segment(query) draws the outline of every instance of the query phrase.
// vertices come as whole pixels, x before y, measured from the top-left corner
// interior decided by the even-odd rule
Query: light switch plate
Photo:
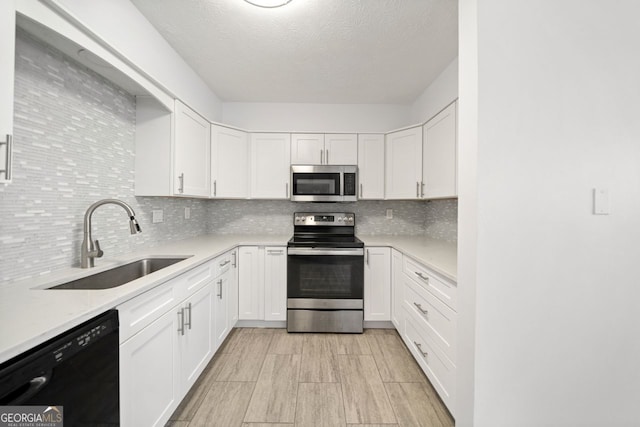
[[[153,210],[152,213],[152,223],[159,223],[163,222],[163,210],[161,209],[157,209],[159,210]]]
[[[593,192],[594,204],[594,215],[606,215],[610,214],[610,206],[609,193],[608,189],[600,188],[595,188]]]
[[[190,219],[191,210],[190,207],[185,207],[184,210],[184,218],[186,219]]]

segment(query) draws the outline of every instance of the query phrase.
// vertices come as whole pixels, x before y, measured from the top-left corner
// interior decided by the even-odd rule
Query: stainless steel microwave
[[[302,202],[348,202],[357,200],[357,165],[291,165],[291,200]]]

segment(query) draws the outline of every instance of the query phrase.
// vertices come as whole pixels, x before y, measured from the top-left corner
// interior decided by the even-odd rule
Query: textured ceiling
[[[351,103],[409,103],[415,100],[449,63],[457,56],[458,32],[457,20],[458,0],[293,0],[286,6],[275,9],[258,8],[240,0],[131,0],[135,5],[223,101],[252,102]]]

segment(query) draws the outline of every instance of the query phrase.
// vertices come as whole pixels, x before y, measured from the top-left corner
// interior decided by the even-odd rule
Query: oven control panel
[[[294,225],[297,226],[305,225],[312,226],[324,225],[331,226],[355,226],[355,213],[320,213],[296,212],[294,215]]]

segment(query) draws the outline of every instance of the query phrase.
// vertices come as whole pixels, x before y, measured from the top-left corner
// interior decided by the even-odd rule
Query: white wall
[[[475,345],[467,332],[462,337],[461,347],[474,345],[476,360],[462,359],[461,372],[475,372],[474,382],[459,403],[458,426],[610,426],[637,425],[640,418],[640,342],[638,262],[640,258],[640,96],[640,28],[637,24],[640,4],[634,0],[601,3],[576,0],[554,2],[462,0],[461,15],[477,24],[478,79],[476,87],[466,75],[475,48],[473,38],[461,33],[461,106],[477,97],[477,198],[475,218],[460,215],[460,289],[463,299],[472,295],[468,275],[476,273],[475,320],[461,318],[461,331],[475,331]],[[592,190],[595,186],[610,189],[611,215],[592,215]],[[460,210],[469,206],[464,194],[473,194],[474,182],[461,180]],[[461,107],[460,128],[475,127],[474,118]],[[463,233],[477,229],[477,247],[463,244]],[[474,152],[460,152],[470,160]],[[473,251],[477,249],[477,265],[473,263]]]
[[[309,104],[287,103],[224,103],[222,123],[246,129],[258,131],[341,132],[385,132],[411,124],[409,118],[409,106],[404,105],[370,104]]]
[[[222,114],[222,103],[206,84],[184,61],[129,0],[47,0],[46,2],[59,11],[68,15],[90,29],[108,44],[168,91],[211,121],[220,121]]]
[[[427,121],[439,112],[458,97],[458,58],[455,58],[412,104],[410,114],[412,123],[418,123]]]

